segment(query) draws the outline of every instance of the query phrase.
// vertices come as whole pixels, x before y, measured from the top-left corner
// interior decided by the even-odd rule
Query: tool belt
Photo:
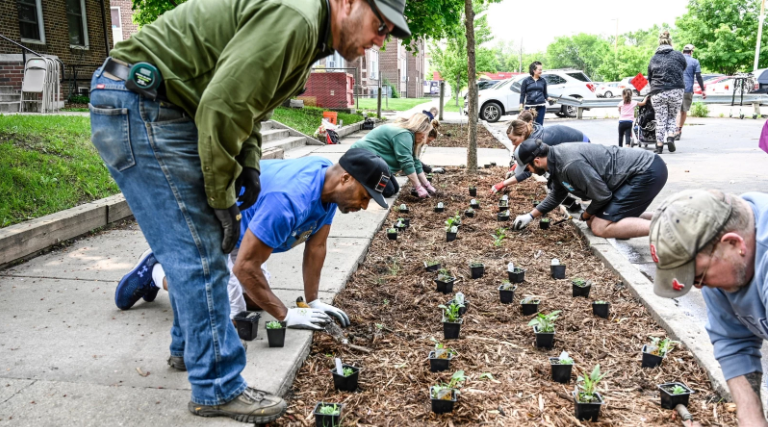
[[[102,66],[102,72],[111,78],[124,81],[127,89],[153,101],[161,100],[167,102],[165,86],[161,75],[157,67],[149,63],[141,62],[134,64],[128,64],[122,61],[108,57]]]

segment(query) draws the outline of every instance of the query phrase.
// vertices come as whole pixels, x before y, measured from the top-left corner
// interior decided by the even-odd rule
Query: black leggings
[[[390,179],[382,193],[382,195],[386,198],[387,198],[392,196],[398,192],[400,188],[395,176],[393,174]]]
[[[631,137],[631,133],[633,122],[631,121],[619,121],[619,147],[623,147],[623,140],[626,139],[627,146],[630,146]]]

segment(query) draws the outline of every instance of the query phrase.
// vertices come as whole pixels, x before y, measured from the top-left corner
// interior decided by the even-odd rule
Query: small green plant
[[[389,275],[392,276],[397,276],[401,268],[400,267],[396,258],[393,260],[391,265],[389,265]]]
[[[440,264],[440,262],[439,260],[431,259],[426,261],[426,265],[429,267]]]
[[[539,221],[543,223],[549,223],[550,221],[550,219],[548,218],[543,218]]]
[[[344,377],[348,377],[353,374],[354,374],[354,370],[353,369],[348,367],[344,367],[343,370],[343,375]]]
[[[388,299],[384,299],[383,301],[383,305],[386,306],[389,304],[389,300]]]
[[[538,313],[536,317],[531,320],[528,325],[536,327],[539,333],[550,333],[554,332],[555,322],[558,316],[561,311],[557,310],[552,312],[548,314]]]
[[[388,234],[397,234],[397,229],[395,228],[389,228],[387,231]]]
[[[513,284],[508,280],[505,280],[502,282],[501,289],[506,291],[515,289],[515,285]]]
[[[472,185],[473,186],[469,186],[469,190],[476,190],[476,186]]]
[[[455,391],[459,395],[458,387],[466,380],[463,370],[459,370],[454,373],[448,383],[437,384],[432,387],[432,393],[431,398],[433,399],[452,400],[451,391]]]
[[[709,109],[707,105],[701,102],[694,102],[691,107],[690,114],[693,117],[706,117],[709,113]]]
[[[385,325],[381,323],[376,323],[375,325],[377,329],[381,331],[382,330],[384,329]]]
[[[494,379],[493,375],[490,373],[484,373],[480,375],[479,379],[488,379],[493,381]]]
[[[474,261],[469,264],[470,268],[475,268],[484,267],[484,265],[483,263],[478,261]]]
[[[578,401],[584,403],[589,403],[598,399],[595,395],[599,383],[605,375],[600,373],[600,365],[598,364],[588,376],[578,376],[577,381],[581,390],[578,394]]]
[[[400,205],[398,210],[401,211],[408,211],[407,205],[406,204],[402,204]]]
[[[445,345],[434,338],[430,338],[435,344],[434,348],[435,358],[444,359],[448,359],[451,355],[455,355],[457,353],[453,349],[447,348]]]
[[[582,278],[576,278],[572,280],[572,284],[573,284],[579,287],[584,287],[587,285],[588,281]]]
[[[437,279],[443,281],[448,280],[453,278],[449,270],[444,268],[438,270],[438,275]]]
[[[674,395],[676,395],[688,393],[688,392],[685,388],[680,386],[681,385],[676,385],[671,389],[671,393]]]
[[[284,327],[283,326],[280,322],[276,321],[271,321],[266,324],[266,329],[281,329]]]
[[[499,203],[499,207],[508,207],[508,200],[500,200]]]
[[[398,218],[396,222],[396,227],[404,227],[405,225],[405,220],[402,218]]]
[[[498,247],[502,246],[503,242],[503,241],[506,237],[505,229],[501,228],[497,228],[495,234],[490,235],[494,238],[494,247]]]
[[[499,213],[499,216],[503,218],[509,217],[510,215],[509,209]]]
[[[471,207],[470,207],[465,211],[467,214],[471,214],[475,212],[473,208]]]
[[[724,113],[720,113],[719,116],[720,118],[724,118]]]
[[[90,100],[88,96],[78,95],[71,95],[68,99],[69,103],[82,104],[87,104],[91,101]]]
[[[674,346],[677,342],[671,340],[667,338],[661,339],[657,337],[650,337],[651,344],[647,346],[647,352],[653,354],[657,356],[664,357],[668,352],[672,350]]]
[[[540,302],[541,301],[532,296],[527,296],[522,299],[521,304],[539,304]]]
[[[447,306],[442,304],[437,307],[443,309],[443,322],[450,323],[458,323],[460,319],[460,315],[459,314],[460,308],[464,307],[464,304],[457,304],[456,302],[452,302]]]
[[[573,365],[574,363],[573,359],[569,357],[569,354],[565,351],[563,351],[558,358],[558,364],[563,365]]]
[[[455,215],[456,216],[449,217],[445,222],[447,231],[452,229],[457,226],[461,225],[461,218],[459,212],[457,211]]]
[[[339,415],[340,411],[340,410],[337,404],[327,404],[322,406],[318,409],[318,413],[322,415]]]
[[[607,302],[602,300],[597,300],[599,301],[595,301],[594,304],[608,304]]]

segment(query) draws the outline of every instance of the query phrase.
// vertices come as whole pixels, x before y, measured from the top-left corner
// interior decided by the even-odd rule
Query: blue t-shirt
[[[693,93],[693,87],[696,73],[701,73],[701,69],[700,64],[698,60],[693,58],[689,55],[684,55],[686,62],[686,67],[683,74],[684,80],[684,91],[687,93]]]
[[[719,289],[704,287],[701,292],[706,303],[708,319],[706,329],[714,348],[714,355],[720,364],[726,380],[754,372],[762,372],[760,349],[764,340],[768,338],[768,317],[766,310],[768,303],[768,195],[761,193],[745,193],[741,197],[750,204],[755,219],[756,235],[754,275],[750,283],[744,288],[732,293]]]
[[[284,252],[304,242],[321,228],[332,223],[337,207],[335,203],[324,204],[321,200],[321,195],[327,168],[334,164],[329,160],[315,155],[302,158],[289,160],[264,160],[260,161],[261,173],[261,190],[258,200],[254,205],[242,212],[240,245],[247,229],[248,229],[265,244],[273,249],[273,253]]]

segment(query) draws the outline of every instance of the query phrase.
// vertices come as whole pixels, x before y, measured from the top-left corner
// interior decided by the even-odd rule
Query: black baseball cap
[[[404,16],[404,12],[406,1],[404,0],[373,0],[376,6],[379,10],[388,20],[394,24],[394,28],[391,32],[392,36],[402,39],[411,36],[411,32]]]
[[[519,146],[518,153],[518,157],[521,162],[526,165],[531,163],[536,157],[540,157],[542,153],[542,146],[544,145],[543,141],[539,140],[527,139]]]
[[[382,193],[392,177],[389,167],[381,157],[374,153],[368,150],[360,148],[351,148],[339,159],[339,165],[362,185],[373,199],[383,208],[389,208],[385,200]]]

